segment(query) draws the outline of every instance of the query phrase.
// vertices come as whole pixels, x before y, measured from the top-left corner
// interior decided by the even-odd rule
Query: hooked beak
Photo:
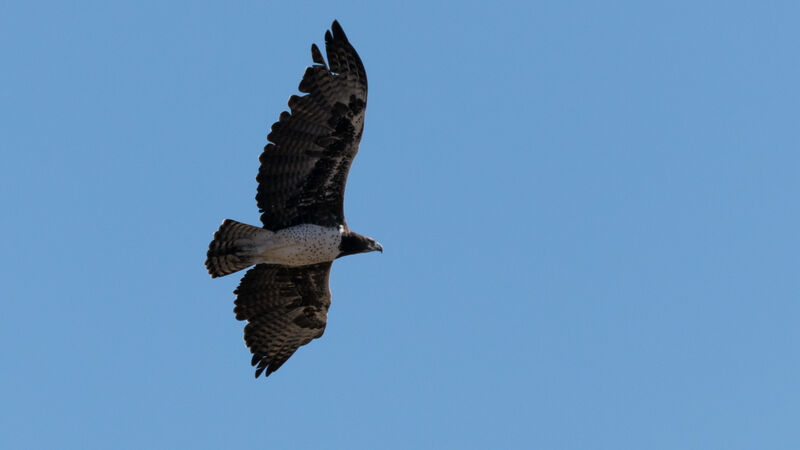
[[[376,250],[382,253],[383,251],[381,244],[375,242],[375,244],[373,248],[373,250]]]

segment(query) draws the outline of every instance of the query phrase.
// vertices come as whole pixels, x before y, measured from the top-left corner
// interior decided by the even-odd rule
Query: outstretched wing
[[[338,23],[334,21],[331,29],[325,33],[325,48],[328,61],[327,66],[317,45],[311,47],[312,58],[315,64],[307,68],[298,89],[307,95],[290,97],[288,104],[292,112],[282,112],[278,122],[274,123],[268,136],[269,141],[260,157],[261,164],[257,178],[258,186],[256,198],[264,227],[273,231],[302,223],[309,223],[324,226],[336,226],[344,223],[343,200],[347,175],[351,164],[357,152],[363,129],[367,92],[367,81],[363,64]]]
[[[296,267],[262,264],[256,265],[247,272],[234,292],[237,296],[234,311],[238,320],[244,320],[248,322],[244,330],[244,339],[253,356],[252,365],[256,366],[256,378],[264,371],[266,377],[276,370],[301,346],[323,335],[331,296],[328,285],[331,262],[313,265]]]

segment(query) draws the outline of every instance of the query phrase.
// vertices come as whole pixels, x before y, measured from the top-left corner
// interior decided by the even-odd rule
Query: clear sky
[[[4,211],[0,226],[0,357],[0,447],[5,449],[284,448],[347,449],[800,449],[800,126],[800,31],[798,2],[571,2],[118,2],[15,2],[0,4],[0,202]],[[224,217],[258,224],[254,179],[267,133],[311,61],[310,51],[336,17],[367,66],[370,87],[364,138],[348,182],[346,209],[349,226],[382,242],[385,251],[336,261],[331,278],[333,300],[325,336],[300,350],[270,378],[255,380],[232,303],[238,275],[211,280],[202,266],[210,237]]]

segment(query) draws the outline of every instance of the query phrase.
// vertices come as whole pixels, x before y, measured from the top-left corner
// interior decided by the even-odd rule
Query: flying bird
[[[331,299],[329,276],[332,261],[343,256],[382,250],[381,245],[373,239],[351,231],[345,221],[343,207],[346,179],[362,135],[367,95],[367,80],[362,61],[335,20],[325,35],[326,62],[316,44],[311,46],[312,66],[307,68],[298,89],[304,96],[292,95],[287,102],[291,112],[282,112],[267,137],[268,143],[261,154],[256,199],[263,227],[254,226],[226,219],[215,233],[208,249],[205,265],[212,278],[228,275],[252,266],[245,274],[235,292],[235,318],[246,322],[243,339],[253,355],[251,364],[256,367],[255,376],[271,374],[289,359],[298,348],[323,335]]]

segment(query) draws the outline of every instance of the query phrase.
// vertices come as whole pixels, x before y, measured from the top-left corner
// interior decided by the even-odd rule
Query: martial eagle
[[[334,21],[330,30],[325,33],[326,63],[318,47],[311,45],[312,66],[307,68],[297,89],[307,95],[290,97],[288,103],[291,113],[283,111],[267,136],[268,142],[261,155],[256,199],[263,227],[257,227],[226,219],[215,233],[209,247],[205,264],[212,278],[227,275],[251,266],[234,292],[236,296],[234,312],[238,320],[247,320],[243,339],[253,355],[251,364],[256,367],[256,379],[263,371],[266,377],[279,368],[298,348],[323,335],[331,298],[328,282],[332,261],[342,256],[382,250],[381,245],[371,238],[350,231],[344,218],[343,205],[346,179],[362,135],[367,95],[367,80],[363,64],[338,22]]]

